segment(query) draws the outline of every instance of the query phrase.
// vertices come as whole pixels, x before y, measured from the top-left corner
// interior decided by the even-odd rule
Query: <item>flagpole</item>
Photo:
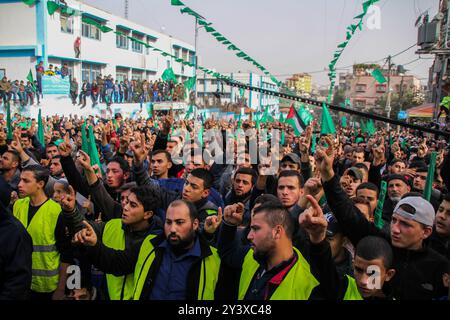
[[[195,21],[195,47],[194,60],[195,58],[194,65],[194,77],[196,76],[198,61],[197,51],[198,43],[198,19],[196,16]],[[194,104],[196,104],[197,100],[197,81],[195,81],[194,90]]]

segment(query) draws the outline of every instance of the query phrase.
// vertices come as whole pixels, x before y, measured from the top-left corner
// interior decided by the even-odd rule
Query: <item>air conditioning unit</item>
[[[423,48],[421,49],[425,49],[429,48],[437,42],[439,34],[439,22],[437,21],[433,21],[431,22],[422,24],[419,28],[418,31],[418,39],[417,44]]]

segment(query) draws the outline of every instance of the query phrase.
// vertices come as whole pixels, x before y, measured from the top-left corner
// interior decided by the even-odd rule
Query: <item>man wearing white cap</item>
[[[444,287],[443,278],[448,269],[448,260],[426,245],[425,241],[432,233],[435,216],[435,212],[433,206],[418,194],[405,194],[395,207],[392,216],[389,235],[383,232],[365,218],[353,204],[339,184],[339,180],[333,171],[334,151],[331,141],[327,141],[329,146],[327,149],[319,147],[316,152],[316,161],[320,172],[327,203],[340,224],[344,234],[356,246],[361,239],[369,235],[380,236],[391,242],[394,255],[393,267],[397,272],[392,281],[392,286],[394,298],[403,300],[407,299],[422,300],[439,299],[447,295],[448,290]]]

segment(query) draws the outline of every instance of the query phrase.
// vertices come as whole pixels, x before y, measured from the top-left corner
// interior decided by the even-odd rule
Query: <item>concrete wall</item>
[[[0,59],[0,69],[6,69],[6,75],[9,80],[25,80],[29,72],[30,68],[32,69],[34,79],[36,79],[35,71],[33,66],[36,64],[36,57],[12,57],[10,58],[4,58]]]
[[[0,25],[0,47],[5,46],[23,46],[36,45],[36,9],[33,7],[29,7],[22,2],[15,3],[0,3],[1,10]]]

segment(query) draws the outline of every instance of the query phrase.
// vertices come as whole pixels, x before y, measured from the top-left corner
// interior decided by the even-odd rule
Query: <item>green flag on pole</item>
[[[374,223],[377,228],[382,229],[384,225],[384,222],[382,218],[382,213],[386,194],[387,190],[387,182],[382,180],[381,184],[381,188],[379,198],[376,209],[375,208],[374,215]]]
[[[41,113],[41,109],[39,109],[38,118],[38,140],[41,144],[41,145],[45,146],[44,129]]]
[[[7,138],[8,140],[12,140],[13,136],[13,131],[11,121],[11,117],[10,102],[8,102],[7,105]]]
[[[86,126],[85,122],[82,126],[81,132],[82,134],[82,151],[88,154],[89,154],[89,147],[86,132]]]
[[[380,70],[379,69],[375,69],[372,73],[372,75],[376,80],[378,83],[383,84],[387,82],[386,78],[384,76]]]
[[[329,134],[333,134],[333,136],[336,132],[333,121],[330,114],[328,109],[326,105],[324,104],[323,103],[322,116],[322,121],[321,134],[325,134],[323,135]]]
[[[186,120],[189,119],[189,118],[194,111],[193,107],[194,109],[194,106],[192,105],[190,105],[188,110],[184,119]]]
[[[347,128],[347,120],[345,116],[343,117],[342,118],[342,125],[341,123],[342,128]]]
[[[192,77],[184,82],[184,87],[189,91],[190,91],[194,88],[196,80],[196,76]]]
[[[431,197],[432,190],[435,172],[437,154],[434,150],[431,154],[427,177],[423,195],[424,195],[424,198],[428,201],[430,201]]]
[[[172,68],[167,68],[163,73],[161,78],[165,81],[169,81],[172,80],[176,85],[177,81],[176,77]]]
[[[97,164],[101,171],[102,171],[102,169],[99,157],[94,134],[93,129],[93,125],[89,126],[89,151],[88,153],[91,159],[91,165],[93,165]]]
[[[282,146],[285,144],[285,132],[283,129],[281,132],[281,140],[280,142]]]
[[[311,153],[314,154],[315,154],[316,148],[316,132],[314,127],[313,129],[312,136],[311,149]]]
[[[33,92],[36,92],[36,87],[34,82],[33,75],[31,69],[30,70],[28,74],[26,79],[31,83],[33,90]]]

